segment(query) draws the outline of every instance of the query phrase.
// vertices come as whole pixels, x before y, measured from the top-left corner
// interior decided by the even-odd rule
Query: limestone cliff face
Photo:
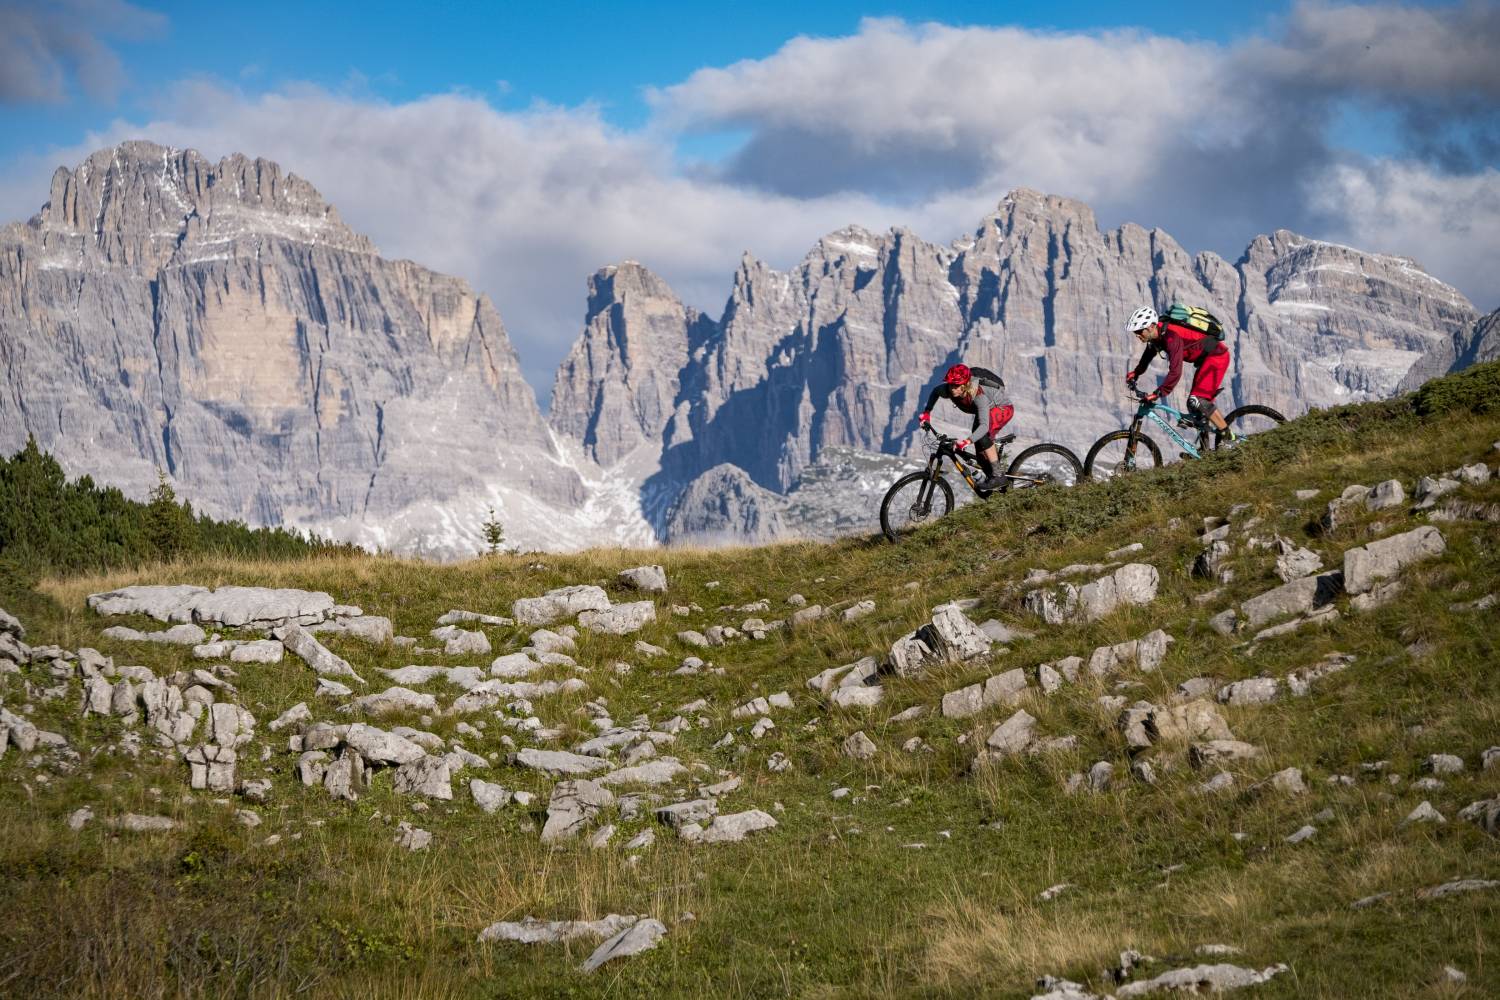
[[[1500,360],[1500,309],[1488,315],[1477,324],[1468,350],[1460,360],[1459,367],[1481,362]]]
[[[695,341],[713,328],[696,311],[684,306],[660,278],[633,261],[602,269],[590,278],[585,330],[559,368],[553,387],[552,422],[557,431],[579,439],[590,459],[609,467],[645,442],[656,444],[672,415],[681,389],[679,377]]]
[[[73,474],[86,473],[140,497],[164,468],[200,510],[261,524],[343,525],[346,535],[398,548],[414,547],[384,527],[410,510],[510,488],[567,505],[583,496],[578,477],[560,465],[496,308],[461,280],[379,256],[368,240],[351,231],[308,183],[266,161],[232,156],[212,165],[195,152],[131,141],[54,175],[50,202],[29,222],[0,229],[0,366],[7,390],[0,398],[0,447],[12,452],[31,434]]]
[[[1080,450],[1127,418],[1121,378],[1138,357],[1138,345],[1122,330],[1129,314],[1145,303],[1163,307],[1175,300],[1205,305],[1227,323],[1234,360],[1222,403],[1261,402],[1293,415],[1314,407],[1388,396],[1407,384],[1449,369],[1476,343],[1477,312],[1463,296],[1406,260],[1307,239],[1282,230],[1256,239],[1234,264],[1210,253],[1189,255],[1168,234],[1131,225],[1103,232],[1086,204],[1018,189],[966,239],[949,246],[928,243],[904,229],[878,234],[852,227],[822,238],[798,267],[783,274],[746,256],[735,274],[728,303],[717,325],[680,323],[683,307],[662,283],[633,279],[663,297],[654,310],[637,301],[632,310],[675,317],[653,340],[652,357],[677,365],[675,397],[650,396],[653,415],[671,414],[656,439],[661,469],[648,486],[658,494],[679,490],[722,463],[733,463],[764,489],[784,495],[831,449],[902,454],[914,448],[915,416],[928,390],[956,360],[993,368],[1004,376],[1017,408],[1018,444],[1055,439]],[[593,399],[639,395],[614,367],[588,364],[597,336],[591,327],[569,358],[568,381],[588,385]],[[552,420],[560,430],[588,426],[594,411],[569,412],[581,397],[563,394],[554,401]]]

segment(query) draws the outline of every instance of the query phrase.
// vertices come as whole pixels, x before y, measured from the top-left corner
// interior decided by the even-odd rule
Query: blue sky
[[[564,105],[595,104],[616,126],[639,127],[648,117],[644,88],[672,84],[700,68],[769,56],[795,35],[834,37],[852,34],[866,17],[893,17],[961,26],[1015,24],[1046,31],[1141,29],[1222,42],[1265,27],[1287,4],[956,2],[869,4],[784,2],[702,4],[653,2],[639,3],[302,3],[272,0],[214,15],[201,3],[138,3],[136,8],[157,16],[111,44],[125,71],[118,92],[101,100],[71,86],[66,100],[0,108],[0,157],[69,146],[88,130],[99,130],[115,117],[146,117],[160,103],[161,91],[187,78],[215,77],[253,92],[302,81],[397,101],[463,89],[500,107],[523,108],[535,102]]]
[[[250,8],[108,0],[0,0],[0,221],[28,217],[45,199],[51,171],[126,137],[269,158],[312,181],[355,228],[372,236],[384,252],[465,277],[496,300],[531,381],[545,399],[556,364],[581,329],[585,279],[595,269],[628,257],[660,272],[687,302],[717,317],[741,252],[791,268],[819,236],[846,225],[906,226],[939,243],[971,231],[1011,187],[1025,186],[1086,201],[1105,228],[1129,221],[1166,230],[1188,248],[1236,258],[1255,235],[1280,228],[1415,259],[1488,310],[1500,302],[1500,3],[1120,3],[696,4],[259,3]]]

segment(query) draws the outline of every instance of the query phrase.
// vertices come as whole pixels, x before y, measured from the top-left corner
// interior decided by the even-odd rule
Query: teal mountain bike
[[[1206,419],[1179,411],[1164,401],[1148,402],[1144,392],[1132,390],[1130,394],[1139,404],[1129,427],[1106,434],[1097,440],[1088,451],[1084,464],[1084,477],[1095,480],[1105,480],[1139,468],[1153,468],[1163,464],[1162,450],[1143,428],[1147,423],[1154,424],[1174,444],[1183,459],[1198,459],[1209,451],[1231,446],[1232,442],[1228,434],[1211,427]],[[1249,403],[1225,415],[1226,424],[1242,438],[1262,432],[1284,422],[1286,418],[1272,407]],[[1192,442],[1178,432],[1173,423],[1195,435]]]

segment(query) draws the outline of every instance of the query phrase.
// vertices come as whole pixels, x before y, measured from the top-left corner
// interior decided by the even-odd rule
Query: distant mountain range
[[[13,453],[31,435],[67,469],[143,497],[163,468],[181,495],[216,517],[302,527],[374,547],[446,558],[479,551],[487,508],[495,508],[512,544],[534,549],[681,541],[750,541],[875,529],[874,500],[916,448],[914,418],[928,388],[955,359],[1001,371],[1016,401],[1018,441],[1059,440],[1078,449],[1123,420],[1120,378],[1134,359],[1122,323],[1141,303],[1201,302],[1233,326],[1231,394],[1288,411],[1388,396],[1443,372],[1500,354],[1500,323],[1412,262],[1280,232],[1255,238],[1239,261],[1185,253],[1166,233],[1128,225],[1105,233],[1083,203],[1017,189],[963,241],[934,245],[901,228],[879,235],[853,226],[822,238],[797,268],[781,273],[746,255],[717,320],[685,306],[662,279],[633,261],[601,269],[589,279],[585,328],[557,372],[550,415],[543,418],[494,305],[462,280],[382,257],[307,182],[267,161],[235,155],[212,164],[195,152],[130,141],[54,174],[49,201],[33,219],[0,229],[0,448]]]

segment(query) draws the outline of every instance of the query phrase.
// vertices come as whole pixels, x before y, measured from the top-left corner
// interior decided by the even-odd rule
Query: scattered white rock
[[[1213,964],[1169,971],[1151,979],[1118,986],[1115,994],[1118,1000],[1126,1000],[1156,992],[1217,993],[1261,984],[1288,970],[1288,965],[1278,964],[1258,971],[1229,964]]]
[[[617,578],[622,585],[650,593],[665,593],[668,588],[668,580],[665,570],[659,565],[645,565],[620,571]]]
[[[631,956],[655,947],[666,933],[666,927],[659,921],[647,918],[640,920],[602,943],[580,967],[582,972],[591,973],[607,962],[620,958]]]
[[[1429,801],[1424,800],[1401,821],[1403,826],[1419,823],[1429,823],[1444,824],[1446,820],[1439,811],[1434,808]]]
[[[428,831],[413,826],[407,822],[403,821],[398,824],[397,833],[394,839],[398,846],[406,850],[413,852],[424,850],[431,844],[432,834]]]

